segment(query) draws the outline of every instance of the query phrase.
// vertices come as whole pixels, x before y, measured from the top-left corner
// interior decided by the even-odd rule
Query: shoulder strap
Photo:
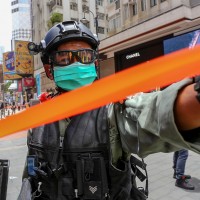
[[[137,175],[137,177],[142,183],[145,179],[146,181],[145,188],[140,189],[142,188],[139,189],[142,190],[147,197],[148,197],[149,192],[148,187],[148,174],[146,168],[147,165],[146,164],[144,161],[144,159],[139,160],[139,159],[132,155],[131,154],[130,160],[132,171],[134,172],[135,178]],[[145,175],[143,172],[142,173],[140,169],[144,170],[145,171]]]

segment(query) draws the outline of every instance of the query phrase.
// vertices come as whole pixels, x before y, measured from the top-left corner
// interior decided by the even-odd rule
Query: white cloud
[[[0,46],[3,46],[5,49],[5,51],[9,51],[11,50],[11,46],[12,30],[12,23],[11,6],[11,1],[9,0],[0,0]]]

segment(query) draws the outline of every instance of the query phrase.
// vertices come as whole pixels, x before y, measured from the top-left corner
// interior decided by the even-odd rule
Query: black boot
[[[191,179],[191,176],[189,175],[182,175],[186,178],[184,179]],[[176,179],[176,170],[174,168],[174,171],[173,178]]]
[[[192,185],[191,185],[185,177],[186,176],[182,176],[181,178],[176,180],[175,185],[175,186],[188,190],[193,190],[196,188]]]

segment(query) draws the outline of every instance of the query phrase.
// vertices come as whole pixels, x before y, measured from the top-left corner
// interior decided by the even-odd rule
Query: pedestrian
[[[25,109],[26,107],[26,102],[27,101],[23,100],[22,107],[22,109]]]
[[[30,130],[28,134],[28,154],[23,176],[23,183],[21,191],[29,191],[28,195],[35,199],[44,199],[51,200],[60,199],[64,200],[81,199],[105,199],[113,200],[122,199],[126,200],[131,199],[137,200],[134,191],[134,181],[131,170],[131,164],[130,157],[132,153],[136,154],[143,158],[153,153],[160,152],[170,152],[177,151],[181,148],[186,148],[194,151],[200,154],[200,146],[199,141],[200,137],[198,129],[200,125],[200,103],[196,97],[199,92],[194,90],[194,84],[193,79],[188,78],[171,85],[164,90],[150,93],[140,93],[127,98],[122,103],[111,103],[105,106],[61,120],[37,127]],[[29,48],[30,52],[41,53],[41,58],[47,77],[54,81],[57,87],[57,92],[55,96],[89,85],[98,79],[97,74],[97,68],[96,64],[99,42],[98,38],[85,26],[81,23],[74,21],[65,21],[54,26],[48,31],[45,37],[38,46],[33,43],[29,43]],[[32,188],[28,190],[26,188]]]
[[[0,108],[1,116],[1,120],[5,115],[4,104],[5,103],[1,102]]]
[[[185,170],[186,162],[188,158],[188,150],[184,149],[174,152],[173,157],[173,167],[174,171],[173,178],[175,178],[176,179],[175,186],[185,189],[190,190],[194,190],[195,188],[194,186],[189,183],[188,179],[191,179],[191,176],[189,175],[185,175]]]
[[[11,112],[12,115],[15,114],[16,110],[16,106],[15,102],[13,102],[11,107],[12,113]]]

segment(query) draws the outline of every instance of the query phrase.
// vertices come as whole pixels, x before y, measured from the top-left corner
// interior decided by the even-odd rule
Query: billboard
[[[23,86],[26,87],[34,87],[35,85],[35,79],[31,77],[29,78],[24,78],[22,79],[23,83]]]
[[[33,58],[29,53],[27,46],[27,43],[28,45],[29,41],[21,41],[15,40],[15,63],[16,73],[20,75],[30,75],[34,73],[33,62]]]
[[[17,74],[16,74],[4,74],[4,80],[15,80],[23,78],[19,75]]]
[[[163,41],[164,50],[164,54],[168,54],[179,50],[185,48],[191,48],[195,46],[196,45],[200,44],[200,30],[196,30],[194,31],[193,31],[177,36],[174,37]]]
[[[129,48],[116,52],[115,52],[114,56],[115,58],[115,68],[116,72],[117,72],[130,67],[135,66],[141,63],[146,62],[163,55],[164,54],[163,49],[163,40],[168,38],[171,36],[167,36],[165,37],[159,38],[155,40],[151,41],[135,46],[133,43],[133,47]]]
[[[3,53],[3,65],[4,63],[3,70],[4,74],[14,74],[16,73],[15,68],[15,61],[14,52],[12,51],[8,52]]]
[[[13,51],[11,51],[3,53],[3,79],[6,80],[12,80],[21,79],[22,77],[16,73],[15,62],[15,55]]]

